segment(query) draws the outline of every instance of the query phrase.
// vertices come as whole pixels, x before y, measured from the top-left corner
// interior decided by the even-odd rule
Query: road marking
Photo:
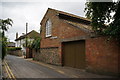
[[[55,70],[58,72],[62,74],[64,74],[66,73],[60,70]]]
[[[49,68],[52,69],[57,72],[65,75],[66,73],[64,71],[56,69],[57,68],[52,67],[47,64],[46,64],[36,61],[29,59],[24,59],[33,63],[40,64],[41,65]],[[78,78],[80,77],[76,75],[72,75],[73,78]]]
[[[53,67],[50,66],[46,64],[35,61],[32,60],[28,60],[28,61],[42,65],[49,68],[54,70],[59,73],[64,74],[66,73],[61,70],[58,70]]]
[[[7,75],[8,74],[11,80],[16,80],[16,79],[11,70],[6,61],[5,62],[4,60],[7,71]],[[12,77],[10,77],[10,76],[11,76]]]
[[[71,75],[75,78],[79,78],[79,77],[75,75]]]
[[[5,64],[5,69],[7,73],[9,78],[11,79],[11,77],[7,68]]]
[[[61,70],[56,69],[53,67],[52,67],[47,64],[42,63],[40,62],[28,59],[25,60],[35,63],[36,63],[49,68],[52,69],[57,72],[63,74],[65,74],[65,72]],[[73,78],[78,78],[80,77],[76,75],[72,75]]]
[[[10,71],[10,75],[11,74],[14,79],[15,77],[12,72],[10,68],[7,63],[8,62],[5,62],[9,71]]]

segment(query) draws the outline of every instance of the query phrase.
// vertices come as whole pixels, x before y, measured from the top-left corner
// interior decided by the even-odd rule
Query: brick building
[[[42,38],[41,42],[41,46],[40,53],[35,54],[34,58],[37,60],[43,61],[43,62],[52,64],[59,65],[67,66],[76,68],[85,69],[89,71],[95,72],[99,72],[104,71],[104,73],[118,73],[118,58],[119,48],[115,42],[116,41],[112,41],[112,45],[111,42],[106,42],[106,38],[102,37],[95,37],[92,30],[91,25],[90,27],[91,20],[81,17],[75,15],[60,11],[48,8],[48,9],[40,24],[41,24],[41,31],[40,35]]]

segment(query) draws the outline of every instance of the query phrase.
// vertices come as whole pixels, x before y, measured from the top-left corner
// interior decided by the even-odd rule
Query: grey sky
[[[1,9],[3,10],[0,9],[0,14],[2,19],[10,18],[12,19],[14,23],[12,27],[11,27],[7,33],[7,35],[10,40],[10,41],[14,41],[15,39],[16,32],[18,32],[19,36],[23,33],[25,33],[25,23],[28,22],[28,32],[34,29],[35,30],[39,32],[40,26],[40,22],[45,14],[49,6],[49,8],[51,8],[59,10],[70,13],[80,16],[84,17],[85,13],[84,12],[85,4],[85,0],[39,0],[41,1],[37,0],[30,0],[28,3],[27,0],[2,0],[2,2],[0,4],[0,8],[3,8]]]

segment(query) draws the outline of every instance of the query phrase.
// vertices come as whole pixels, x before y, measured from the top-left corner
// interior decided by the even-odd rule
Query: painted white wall
[[[21,40],[16,41],[16,47],[21,47],[22,49],[23,56],[25,53],[26,55],[26,48],[22,45],[25,44],[26,40],[25,42],[25,39],[21,39]],[[28,39],[28,41],[33,41],[35,39]]]

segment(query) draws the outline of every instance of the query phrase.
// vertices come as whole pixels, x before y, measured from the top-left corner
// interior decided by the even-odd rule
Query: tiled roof
[[[16,39],[14,40],[17,41],[25,38],[27,34],[27,37],[33,39],[37,37],[40,37],[40,34],[34,30],[32,30],[32,31],[28,33],[25,35],[23,35]]]
[[[67,16],[62,18],[64,21],[65,22],[72,25],[73,26],[83,30],[87,32],[92,32],[92,27],[90,26],[91,20],[83,17],[78,16],[68,13],[61,11],[59,11],[54,9],[48,8],[51,10],[56,11],[59,17],[65,16]],[[78,22],[76,21],[73,20],[78,20]],[[65,19],[65,18],[69,18],[69,19]],[[70,18],[70,17],[71,17],[72,18]],[[80,21],[79,22],[79,20],[80,20]]]
[[[91,20],[87,18],[82,17],[72,14],[65,12],[53,9],[49,8],[48,7],[48,11],[49,9],[55,11],[59,14],[63,14],[66,15],[77,18],[82,19],[88,21],[92,22],[91,21]]]
[[[48,12],[49,11],[53,11],[57,13],[55,14],[59,16],[64,15],[72,18],[76,18],[84,22],[85,21],[90,23],[91,21],[92,20],[82,17],[72,14],[65,12],[54,9],[48,8],[48,9],[40,23],[41,24],[42,24],[44,19],[46,16]]]
[[[59,16],[60,19],[63,20],[65,20],[63,21],[69,24],[73,25],[73,26],[88,32],[91,32],[92,31],[92,27],[90,26],[91,20],[83,17],[78,16],[65,12],[53,9],[49,8],[48,9],[44,17],[41,22],[42,23],[44,18],[45,18],[46,15],[48,11],[52,11],[56,12],[56,15]]]
[[[55,11],[56,11],[59,17],[63,17],[62,16],[64,17],[62,18],[64,21],[65,22],[72,25],[73,26],[83,30],[87,32],[92,32],[92,27],[90,26],[91,20],[83,17],[78,16],[68,13],[61,11],[59,11],[54,9],[48,8]],[[67,19],[64,18],[69,18]],[[70,17],[71,17],[71,18],[70,19]],[[77,23],[77,21],[78,21],[78,22]]]
[[[92,27],[89,25],[81,24],[76,22],[65,20],[63,21],[75,27],[83,30],[87,32],[92,32]]]

